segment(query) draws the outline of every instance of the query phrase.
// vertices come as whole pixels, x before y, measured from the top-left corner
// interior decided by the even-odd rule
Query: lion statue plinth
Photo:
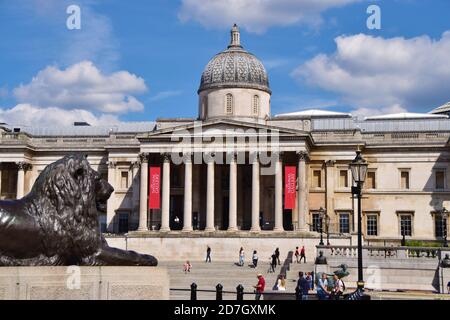
[[[106,208],[106,202],[114,190],[112,186],[100,176],[98,172],[92,169],[87,160],[86,156],[76,154],[67,156],[47,166],[38,177],[30,193],[21,199],[0,201],[0,266],[40,266],[75,265],[144,266],[156,266],[158,262],[155,257],[109,247],[99,228],[98,211],[104,212]]]

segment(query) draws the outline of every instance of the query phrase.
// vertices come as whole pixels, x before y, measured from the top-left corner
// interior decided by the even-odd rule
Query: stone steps
[[[214,292],[197,292],[197,298],[200,300],[214,300],[216,297],[215,289],[218,282],[223,286],[223,290],[233,292],[231,293],[224,293],[223,300],[236,300],[236,288],[239,284],[243,285],[245,292],[253,292],[253,287],[258,281],[256,275],[262,273],[266,281],[266,290],[271,290],[275,283],[281,268],[278,266],[275,273],[268,273],[269,263],[260,263],[256,269],[251,268],[246,265],[242,267],[238,266],[233,262],[218,262],[206,263],[203,261],[191,261],[192,267],[191,272],[185,274],[183,270],[183,262],[163,262],[158,265],[167,269],[170,277],[170,288],[175,289],[189,289],[193,282],[197,283],[197,290],[214,290]],[[185,300],[190,299],[190,291],[179,291],[171,290],[170,299]],[[254,300],[254,294],[245,294],[244,299]]]

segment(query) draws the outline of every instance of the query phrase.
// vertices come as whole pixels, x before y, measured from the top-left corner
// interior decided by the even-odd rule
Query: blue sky
[[[17,124],[56,123],[67,124],[78,118],[94,123],[108,123],[116,121],[147,121],[162,117],[197,117],[197,91],[202,71],[211,57],[225,48],[229,41],[229,30],[234,21],[241,26],[241,40],[245,48],[260,58],[268,70],[272,94],[272,114],[315,108],[351,112],[356,115],[365,115],[396,112],[426,112],[450,100],[450,0],[397,0],[375,1],[353,0],[264,0],[258,1],[238,0],[134,0],[130,1],[0,0],[0,121]],[[81,30],[68,30],[66,26],[66,7],[76,3],[81,9]],[[381,9],[381,30],[370,30],[366,27],[367,7],[376,3]]]

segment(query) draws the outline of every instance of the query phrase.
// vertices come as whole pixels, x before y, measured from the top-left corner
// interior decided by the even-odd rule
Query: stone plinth
[[[81,267],[72,266],[68,267],[0,267],[0,299],[13,300],[169,300],[169,277],[166,269],[151,267]]]

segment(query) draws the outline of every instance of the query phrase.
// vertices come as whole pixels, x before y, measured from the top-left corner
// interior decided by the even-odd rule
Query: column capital
[[[299,161],[307,161],[309,160],[309,156],[308,152],[304,151],[300,151],[296,152]]]
[[[22,171],[26,171],[31,169],[32,167],[33,166],[29,163],[24,161],[19,161],[21,162],[16,162],[16,164],[18,168],[18,170]]]
[[[148,162],[149,158],[149,153],[141,152],[143,153],[139,153],[139,162],[141,163]]]
[[[161,153],[161,157],[162,156],[164,162],[170,162],[171,158],[171,157],[170,153],[166,152],[167,153]]]
[[[215,152],[206,152],[203,158],[204,158],[205,163],[213,163],[215,162],[215,158],[216,154]]]
[[[184,153],[183,156],[183,162],[185,163],[192,162],[192,153]]]
[[[230,159],[230,162],[234,162],[236,161],[237,153],[236,151],[230,151],[232,152],[227,152],[226,154],[227,160]]]
[[[130,166],[131,169],[139,169],[140,165],[140,161],[133,161]]]
[[[337,160],[326,160],[325,162],[325,166],[328,167],[333,167],[335,165],[336,161]]]
[[[116,167],[116,162],[114,161],[107,161],[106,163],[108,167],[108,168],[113,169]]]

